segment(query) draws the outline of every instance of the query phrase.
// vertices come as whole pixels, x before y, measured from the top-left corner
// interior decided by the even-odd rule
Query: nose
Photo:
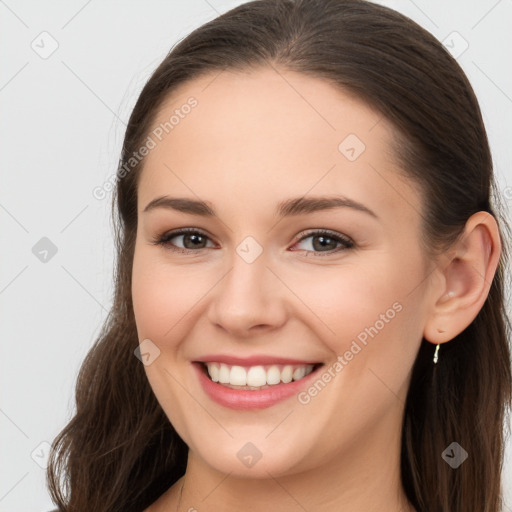
[[[275,270],[268,268],[264,253],[250,264],[237,254],[233,256],[231,268],[212,291],[213,295],[208,312],[208,318],[213,324],[229,333],[235,339],[242,339],[272,331],[282,326],[286,322],[287,314],[287,288],[279,278]]]

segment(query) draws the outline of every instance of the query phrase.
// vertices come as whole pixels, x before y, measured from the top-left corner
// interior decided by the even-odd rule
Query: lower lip
[[[234,409],[261,409],[270,407],[297,394],[316,377],[317,373],[321,366],[317,368],[308,375],[298,381],[273,385],[265,389],[259,390],[254,390],[232,389],[212,381],[206,374],[202,363],[192,363],[198,375],[201,384],[206,394],[214,401],[220,405]]]

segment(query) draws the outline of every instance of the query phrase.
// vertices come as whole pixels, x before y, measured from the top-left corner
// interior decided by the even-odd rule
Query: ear
[[[466,223],[464,231],[459,239],[447,252],[443,254],[434,272],[437,278],[431,290],[432,295],[431,306],[424,329],[423,337],[435,345],[449,341],[462,332],[475,318],[481,309],[487,297],[498,265],[501,252],[501,243],[498,226],[494,217],[489,213],[481,211],[471,216]]]

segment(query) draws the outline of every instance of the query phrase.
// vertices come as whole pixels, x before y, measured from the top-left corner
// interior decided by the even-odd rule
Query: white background
[[[75,380],[79,366],[96,337],[111,304],[113,256],[109,193],[103,201],[95,199],[91,193],[116,171],[126,121],[144,83],[174,43],[205,22],[243,2],[195,1],[56,1],[0,0],[0,88],[1,116],[0,259],[0,399],[0,512],[41,512],[53,508],[45,486],[44,471],[31,457],[44,463],[46,447],[73,415]],[[464,1],[393,0],[380,2],[411,17],[442,41],[456,30],[470,46],[458,59],[474,87],[483,112],[500,186],[509,207],[512,202],[512,170],[512,74],[510,70],[512,39],[512,2],[508,0]],[[32,253],[32,248],[42,237],[50,238],[58,252],[44,264]],[[507,511],[512,511],[512,447],[508,444],[504,485],[507,489]],[[59,46],[49,58],[41,58],[30,46],[38,44],[40,52],[50,50],[52,37]],[[45,30],[52,36],[39,36]]]

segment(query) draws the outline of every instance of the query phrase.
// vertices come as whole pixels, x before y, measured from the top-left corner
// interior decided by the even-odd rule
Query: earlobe
[[[468,219],[463,234],[451,249],[444,255],[446,263],[438,265],[436,271],[442,285],[433,290],[431,311],[424,328],[423,338],[435,344],[444,343],[454,338],[470,325],[480,311],[486,300],[497,268],[501,252],[501,242],[497,224],[493,216],[486,212],[477,212]]]
[[[455,336],[451,334],[451,330],[446,324],[446,318],[450,305],[453,307],[453,302],[447,304],[451,299],[455,297],[455,293],[453,290],[449,290],[435,304],[433,313],[430,316],[425,326],[423,336],[428,341],[435,344],[440,344],[449,341]]]

